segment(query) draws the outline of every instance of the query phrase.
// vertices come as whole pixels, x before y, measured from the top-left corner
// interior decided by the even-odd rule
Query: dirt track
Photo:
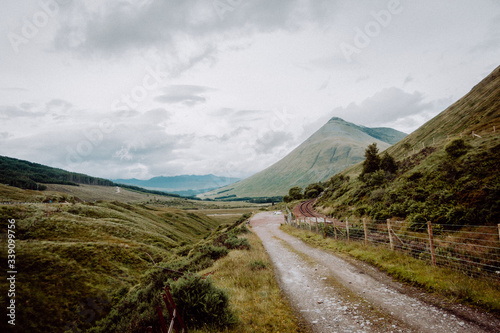
[[[283,216],[270,213],[260,213],[251,219],[252,228],[261,239],[272,260],[278,276],[281,287],[298,313],[309,326],[312,332],[473,332],[500,332],[500,321],[495,317],[461,306],[454,306],[456,311],[450,312],[424,301],[433,297],[422,294],[418,296],[414,289],[403,286],[370,266],[360,263],[353,264],[334,255],[310,246],[278,229],[283,220]]]

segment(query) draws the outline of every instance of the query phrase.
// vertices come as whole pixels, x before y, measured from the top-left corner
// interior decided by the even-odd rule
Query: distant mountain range
[[[366,147],[375,142],[382,151],[404,138],[408,134],[389,128],[370,128],[353,124],[342,119],[334,117],[299,146],[281,160],[264,170],[248,178],[226,187],[200,195],[201,198],[227,198],[276,196],[285,195],[289,189],[294,186],[304,187],[311,183],[327,180],[335,174],[363,160]]]
[[[216,176],[212,174],[207,175],[187,175],[171,176],[167,177],[163,176],[155,177],[147,180],[131,179],[116,179],[112,181],[119,184],[134,185],[153,190],[165,191],[185,196],[192,196],[232,184],[240,180],[239,178],[223,177]]]

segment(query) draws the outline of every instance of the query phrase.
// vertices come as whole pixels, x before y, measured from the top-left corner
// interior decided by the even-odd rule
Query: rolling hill
[[[79,173],[69,172],[64,170],[26,161],[4,156],[0,156],[0,183],[25,189],[40,190],[45,189],[45,186],[39,184],[59,184],[74,185],[81,184],[96,185],[111,186],[114,184],[110,180],[94,177]]]
[[[401,141],[387,150],[397,161],[398,169],[394,174],[384,173],[380,170],[360,179],[358,176],[362,169],[361,163],[345,170],[327,181],[327,189],[317,203],[317,208],[329,215],[340,216],[368,217],[379,220],[395,217],[407,220],[417,225],[426,221],[448,224],[496,224],[500,219],[500,141],[500,66],[463,97]]]
[[[281,160],[264,170],[250,177],[231,185],[201,195],[202,198],[234,199],[240,197],[251,197],[280,196],[285,195],[290,187],[295,186],[303,187],[311,183],[326,180],[342,170],[363,160],[364,151],[367,145],[376,142],[378,146],[384,149],[404,138],[407,134],[388,128],[370,128],[359,126],[336,117],[329,120],[326,124],[290,153]]]

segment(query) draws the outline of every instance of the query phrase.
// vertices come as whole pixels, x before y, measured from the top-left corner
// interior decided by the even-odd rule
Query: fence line
[[[325,237],[331,237],[337,240],[356,241],[382,246],[386,246],[393,250],[400,251],[418,259],[427,261],[433,265],[449,268],[473,276],[485,276],[500,280],[500,225],[494,226],[443,225],[429,222],[420,224],[403,221],[355,219],[307,218],[297,218],[287,209],[286,223],[297,228],[304,229],[321,234]]]
[[[404,157],[409,157],[417,153],[422,149],[445,143],[450,142],[456,139],[462,139],[468,137],[472,137],[472,139],[479,138],[483,138],[497,136],[500,131],[500,127],[498,132],[496,132],[497,128],[493,124],[491,127],[487,128],[480,132],[472,131],[462,132],[457,134],[451,135],[437,134],[431,138],[428,138],[427,140],[415,142],[412,146],[409,142],[403,149],[407,152],[404,155]]]

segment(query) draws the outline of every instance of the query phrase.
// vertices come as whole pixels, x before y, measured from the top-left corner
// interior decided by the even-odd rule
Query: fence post
[[[324,223],[323,238],[326,239],[327,237],[327,225],[326,221],[327,223],[326,216],[324,219]]]
[[[348,219],[346,216],[346,230],[347,242],[351,241],[350,240],[349,233],[349,228]]]
[[[338,238],[337,229],[336,218],[335,220],[334,218],[332,223],[334,228],[334,232],[335,240],[339,239]]]
[[[499,238],[499,242],[500,240],[500,224],[498,224],[498,228]]]
[[[387,219],[387,224],[389,238],[391,251],[392,250],[394,250],[394,246],[393,241],[391,230],[390,219]]]
[[[318,220],[317,216],[315,219],[316,223],[316,233],[319,233]]]
[[[369,244],[368,243],[368,235],[367,231],[366,218],[363,218],[364,236],[365,234],[365,245]]]
[[[312,231],[311,219],[309,217],[308,221],[309,227],[309,231]]]
[[[431,254],[432,262],[433,266],[436,266],[436,261],[434,245],[433,240],[433,236],[431,223],[429,220],[427,223],[428,227],[429,241]]]

